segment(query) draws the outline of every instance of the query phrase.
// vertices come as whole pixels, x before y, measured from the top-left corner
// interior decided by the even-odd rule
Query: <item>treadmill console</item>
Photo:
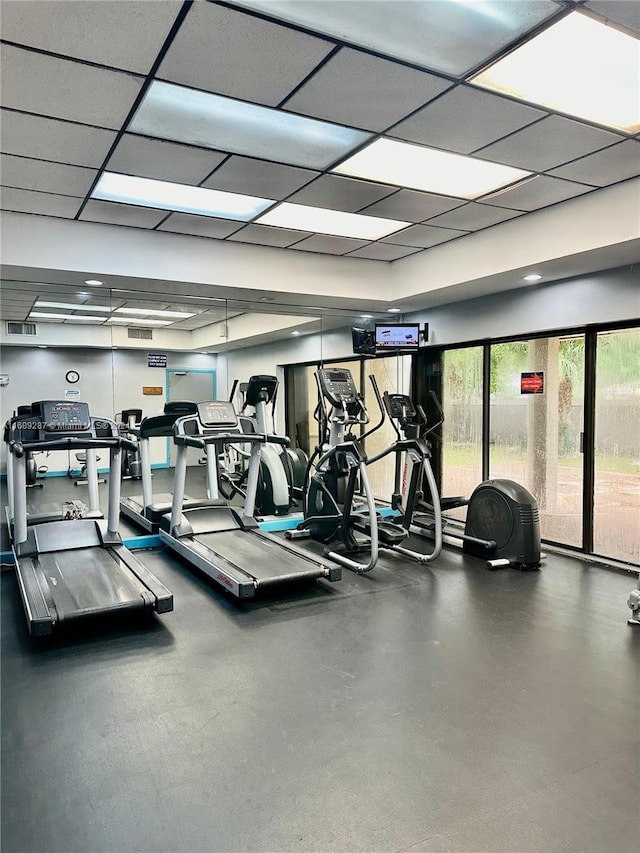
[[[205,429],[236,428],[238,424],[237,416],[232,403],[227,401],[206,401],[197,404],[198,417],[202,425]]]
[[[334,407],[341,408],[346,404],[355,402],[358,398],[357,390],[351,372],[348,368],[331,368],[318,370],[315,375],[321,395]]]
[[[393,394],[385,393],[383,397],[383,401],[388,414],[392,418],[397,420],[402,419],[412,419],[416,417],[417,413],[416,409],[410,397],[407,395],[397,393]]]
[[[68,433],[85,432],[91,430],[91,419],[88,404],[83,402],[43,401],[37,404],[42,423],[41,428],[43,432]]]

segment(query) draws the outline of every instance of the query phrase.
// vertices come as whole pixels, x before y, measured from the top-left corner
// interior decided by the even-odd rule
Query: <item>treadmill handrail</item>
[[[9,446],[12,452],[18,456],[22,453],[43,450],[75,450],[109,448],[122,448],[133,449],[137,447],[136,443],[122,437],[106,437],[97,439],[91,438],[70,436],[65,438],[58,438],[51,440],[43,440],[19,442],[10,442]]]
[[[285,436],[268,435],[257,433],[214,433],[206,435],[198,436],[178,434],[174,434],[174,444],[195,447],[201,449],[210,444],[229,444],[233,443],[250,444],[279,444],[285,446],[289,445],[289,438]]]

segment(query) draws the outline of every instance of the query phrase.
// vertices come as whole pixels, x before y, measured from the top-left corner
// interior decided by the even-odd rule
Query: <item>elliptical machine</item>
[[[142,467],[140,455],[140,451],[137,439],[137,432],[142,420],[143,414],[141,409],[138,408],[134,409],[125,409],[115,417],[118,425],[120,434],[131,441],[135,442],[135,449],[128,447],[122,452],[121,467],[121,479],[131,479],[138,480],[142,478]]]
[[[351,372],[347,368],[319,369],[314,375],[318,386],[319,400],[315,413],[320,428],[319,442],[308,461],[303,501],[303,520],[295,530],[286,531],[285,535],[288,539],[311,538],[323,544],[337,543],[324,554],[341,565],[359,574],[367,573],[375,567],[378,557],[378,519],[373,495],[366,470],[367,459],[362,442],[367,433],[358,438],[350,432],[345,433],[345,427],[364,426],[369,423],[369,416],[357,391]],[[365,514],[354,512],[354,499],[357,489],[364,493]],[[364,563],[354,559],[355,554],[367,551],[367,558]],[[329,414],[325,407],[325,400],[332,406]],[[363,533],[367,539],[358,538],[357,532]]]
[[[286,516],[297,499],[301,501],[307,462],[307,458],[302,450],[268,444],[263,448],[255,502],[257,514]],[[238,386],[244,397],[239,417],[239,423],[244,433],[253,434],[275,435],[273,424],[278,384],[278,378],[270,375],[252,375],[247,383],[234,382],[230,398],[232,403]],[[246,464],[243,471],[220,471],[220,491],[229,498],[236,494],[245,498],[248,470]],[[250,452],[235,448],[236,455],[247,462]],[[267,411],[271,405],[271,417]],[[253,409],[251,414],[246,409]]]
[[[538,506],[535,498],[522,484],[506,479],[490,479],[479,484],[468,499],[461,496],[439,498],[440,507],[436,507],[433,500],[427,500],[419,483],[412,485],[401,502],[398,494],[394,495],[395,508],[401,513],[397,521],[406,529],[429,538],[446,536],[462,543],[463,552],[485,559],[488,569],[512,567],[523,570],[536,569],[540,566],[540,535]],[[444,414],[433,390],[431,396],[439,413],[439,421],[428,429],[426,416],[420,406],[398,404],[395,399],[403,395],[387,395],[385,402],[392,423],[397,422],[401,435],[422,431],[423,439],[444,422]],[[468,508],[464,526],[452,519],[443,519],[440,513],[461,507]]]

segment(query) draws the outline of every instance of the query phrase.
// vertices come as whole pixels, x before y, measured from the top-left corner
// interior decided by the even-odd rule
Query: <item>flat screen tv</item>
[[[354,327],[352,330],[352,341],[354,354],[367,355],[375,355],[376,351],[375,338],[375,334],[373,330],[367,330],[362,328]]]
[[[419,346],[420,330],[419,324],[377,324],[375,326],[375,346],[377,351],[386,350],[401,350],[417,351]]]

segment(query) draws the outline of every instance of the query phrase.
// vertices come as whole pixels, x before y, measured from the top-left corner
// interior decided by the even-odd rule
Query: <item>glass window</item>
[[[545,338],[500,344],[491,346],[490,477],[516,480],[531,491],[538,500],[542,538],[570,546],[582,546],[583,460],[579,440],[583,427],[584,361],[585,343],[583,334],[578,336]]]
[[[597,334],[595,436],[594,549],[596,553],[635,563],[640,562],[640,329]]]

